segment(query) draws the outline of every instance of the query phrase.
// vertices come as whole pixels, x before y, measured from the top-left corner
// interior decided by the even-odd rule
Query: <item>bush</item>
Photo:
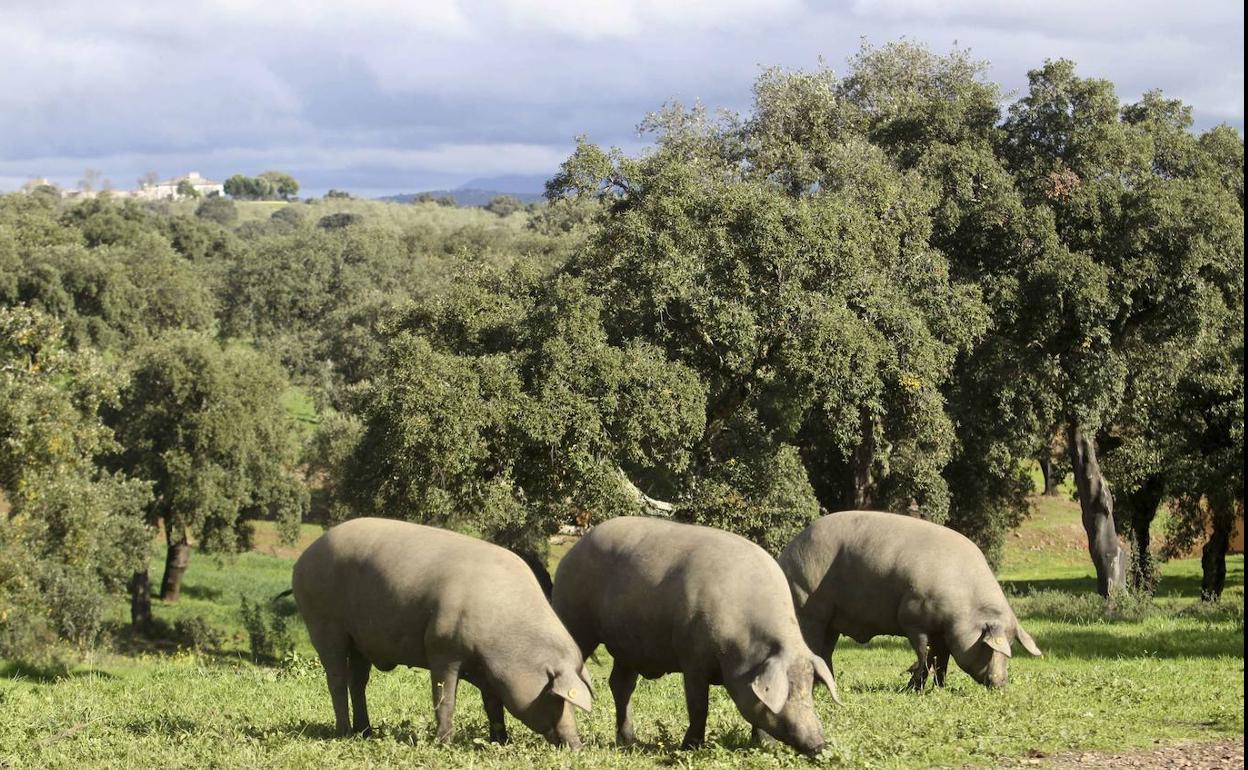
[[[270,217],[270,221],[275,224],[287,226],[290,228],[298,227],[304,220],[306,215],[302,210],[294,206],[285,206],[275,211]]]
[[[500,217],[505,217],[524,209],[524,205],[518,198],[508,195],[502,195],[491,198],[484,208],[484,209]]]
[[[272,662],[281,660],[293,651],[294,643],[288,623],[287,614],[280,611],[277,600],[250,601],[244,595],[241,600],[240,612],[243,625],[247,633],[252,657],[256,662]]]
[[[232,226],[238,219],[238,213],[236,205],[233,201],[227,198],[217,196],[207,198],[197,206],[195,213],[198,218],[215,222],[226,227]]]
[[[202,616],[196,615],[175,621],[170,637],[181,647],[199,652],[219,649],[224,642],[225,636],[221,630],[209,624]]]
[[[1091,625],[1108,621],[1133,621],[1145,619],[1161,610],[1147,593],[1129,589],[1115,591],[1108,600],[1094,593],[1075,594],[1053,590],[1044,590],[1023,594],[1016,607],[1021,615],[1075,625]]]
[[[358,223],[363,220],[360,215],[348,212],[339,212],[324,216],[318,221],[317,226],[327,230],[344,228]]]

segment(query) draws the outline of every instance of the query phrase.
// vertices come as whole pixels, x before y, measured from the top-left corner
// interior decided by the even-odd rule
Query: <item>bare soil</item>
[[[1043,770],[1066,770],[1070,768],[1132,768],[1138,770],[1158,770],[1176,768],[1187,770],[1243,770],[1244,766],[1245,739],[1241,736],[1233,740],[1208,743],[1193,743],[1142,750],[1119,752],[1073,752],[1049,755],[1039,752],[1018,761],[1018,766],[1043,768]]]

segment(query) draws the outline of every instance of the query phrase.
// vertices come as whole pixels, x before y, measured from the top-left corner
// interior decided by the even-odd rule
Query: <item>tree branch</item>
[[[674,504],[650,497],[640,490],[627,476],[621,468],[618,471],[621,482],[624,488],[636,501],[643,515],[671,518],[674,509]]]

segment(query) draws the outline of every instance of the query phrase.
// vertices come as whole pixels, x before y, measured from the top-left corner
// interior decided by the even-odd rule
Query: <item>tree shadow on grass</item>
[[[1007,580],[1001,581],[1002,588],[1011,596],[1021,596],[1040,591],[1058,591],[1078,595],[1095,593],[1096,588],[1095,577],[1089,574],[1084,576],[1047,579],[1019,580]],[[1196,573],[1163,576],[1155,593],[1156,598],[1183,598],[1198,599],[1201,594],[1201,576]],[[1228,560],[1226,585],[1227,589],[1244,585],[1244,565],[1242,560]]]
[[[242,730],[243,734],[256,739],[270,739],[278,736],[286,739],[303,738],[314,740],[368,740],[393,741],[409,745],[436,745],[432,713],[428,722],[410,719],[404,719],[397,723],[375,722],[372,727],[372,733],[368,736],[353,734],[349,736],[338,736],[332,721],[295,720],[275,725],[264,726],[250,725]],[[486,726],[467,725],[457,725],[450,747],[471,748],[485,739],[487,735]],[[509,729],[522,726],[509,720]]]
[[[50,663],[42,664],[19,661],[11,661],[0,664],[0,678],[16,679],[41,684],[54,684],[66,680],[86,677],[115,678],[111,673],[96,669],[72,669],[69,665],[61,663]]]
[[[1184,658],[1243,657],[1243,630],[1208,628],[1170,629],[1125,635],[1116,632],[1113,624],[1083,626],[1067,626],[1048,631],[1038,640],[1045,652],[1057,656],[1090,659],[1155,658],[1169,659]]]
[[[201,585],[190,583],[185,583],[182,588],[182,595],[191,599],[210,601],[219,601],[225,595],[223,590]],[[156,594],[153,598],[160,598]]]
[[[304,720],[296,720],[269,727],[249,725],[242,730],[243,734],[251,738],[261,740],[280,736],[284,738],[306,738],[314,740],[331,740],[337,738],[333,723]]]
[[[1096,589],[1095,577],[1081,577],[1079,578],[1064,578],[1029,580],[1004,580],[1000,582],[1008,597],[1023,596],[1042,591],[1057,591],[1079,595],[1095,593]]]

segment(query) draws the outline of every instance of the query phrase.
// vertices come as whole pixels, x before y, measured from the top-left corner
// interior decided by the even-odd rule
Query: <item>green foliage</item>
[[[1055,361],[1054,398],[1080,422],[1102,426],[1106,474],[1126,498],[1147,481],[1163,486],[1175,499],[1176,543],[1187,544],[1204,526],[1205,501],[1219,518],[1228,519],[1243,499],[1243,299],[1244,269],[1242,177],[1237,184],[1226,172],[1242,164],[1242,138],[1237,151],[1223,133],[1192,136],[1190,109],[1153,91],[1122,109],[1109,82],[1076,77],[1072,63],[1058,60],[1030,73],[1030,91],[1011,111],[1004,150],[1026,201],[1052,212],[1051,232],[1060,246],[1067,291],[1035,293],[1031,312],[1052,314],[1061,300],[1067,322],[1040,343]]]
[[[219,651],[225,643],[225,633],[210,623],[201,615],[193,614],[176,619],[171,626],[163,620],[155,620],[153,628],[146,634],[150,638],[169,642],[181,649],[200,653]]]
[[[201,197],[198,191],[190,181],[184,179],[178,182],[176,189],[176,196],[194,199]]]
[[[227,179],[223,185],[224,192],[233,198],[240,200],[266,200],[277,194],[277,190],[273,182],[263,174],[257,177],[250,177],[240,174],[235,174]],[[293,180],[289,179],[297,192],[298,186]]]
[[[73,345],[126,349],[170,328],[206,329],[213,323],[214,302],[210,277],[205,269],[189,263],[173,249],[155,215],[130,203],[118,204],[107,201],[89,201],[62,214],[49,205],[23,200],[26,196],[8,196],[0,201],[0,263],[4,268],[0,284],[0,306],[27,305],[58,317]]]
[[[99,418],[101,408],[114,400],[118,383],[110,367],[95,353],[70,351],[54,318],[29,308],[0,308],[0,501],[8,510],[0,514],[0,656],[37,656],[59,639],[83,647],[93,644],[101,628],[105,594],[120,587],[146,557],[147,542],[140,511],[150,498],[146,484],[98,469],[96,458],[114,447],[112,435]]]
[[[338,212],[321,217],[317,222],[317,226],[322,229],[329,230],[345,228],[357,224],[362,221],[362,217],[358,214],[347,212]]]
[[[553,183],[565,179],[564,196],[594,194],[610,202],[600,232],[585,256],[570,263],[604,298],[604,322],[610,339],[640,336],[697,371],[708,391],[707,428],[690,446],[698,458],[693,476],[681,481],[682,493],[691,500],[698,475],[717,475],[730,458],[745,468],[760,468],[753,451],[775,458],[794,456],[781,448],[789,443],[803,459],[809,480],[790,481],[807,490],[786,532],[806,521],[818,502],[833,509],[865,504],[905,509],[915,500],[930,518],[945,518],[949,493],[940,473],[948,458],[953,434],[941,393],[958,350],[968,348],[984,329],[986,316],[973,287],[951,283],[945,257],[928,247],[930,195],[917,175],[899,172],[881,152],[858,138],[820,131],[814,136],[790,136],[786,120],[793,110],[813,110],[809,99],[829,92],[770,73],[756,87],[758,109],[750,121],[713,121],[700,111],[672,107],[647,122],[658,134],[659,150],[637,161],[582,144]],[[765,502],[752,498],[771,484],[743,479],[734,488],[744,507]],[[822,144],[805,147],[801,163],[793,147],[805,140]],[[714,520],[728,524],[736,515],[725,513]]]
[[[299,184],[290,174],[279,171],[267,171],[260,174],[259,178],[267,182],[273,194],[284,200],[297,196],[299,189]]]
[[[505,217],[520,211],[524,210],[524,203],[515,197],[510,195],[500,195],[491,198],[483,208],[487,211],[501,217]]]
[[[429,203],[433,203],[439,206],[448,207],[456,207],[458,204],[453,195],[435,195],[431,192],[423,192],[418,194],[413,198],[412,203],[416,204]]]
[[[235,224],[238,219],[237,207],[232,200],[218,196],[214,196],[206,198],[195,210],[195,214],[198,218],[216,223],[224,227],[229,227]]]
[[[270,218],[270,222],[291,228],[295,228],[301,225],[306,218],[305,212],[296,206],[285,206],[274,211]]]
[[[292,473],[300,450],[293,425],[279,401],[287,381],[279,366],[261,354],[242,347],[221,348],[216,342],[199,334],[173,333],[136,352],[131,375],[118,404],[106,411],[121,446],[112,461],[135,477],[151,480],[156,497],[147,508],[147,519],[151,524],[161,517],[168,532],[190,531],[204,550],[234,552],[246,538],[247,519],[272,518],[293,532],[307,506],[307,492]]]
[[[455,283],[446,295],[414,306],[387,342],[385,362],[358,407],[365,428],[361,441],[335,484],[345,507],[357,515],[386,515],[472,530],[516,547],[545,551],[544,537],[575,517],[595,519],[626,512],[635,503],[622,490],[619,478],[621,463],[640,472],[682,468],[689,460],[682,446],[684,435],[700,429],[703,392],[687,371],[647,344],[608,345],[599,321],[600,305],[581,280],[565,277],[545,285],[533,272],[496,270],[481,266]]]
[[[258,662],[269,662],[282,660],[294,650],[294,642],[287,618],[288,613],[284,613],[274,606],[274,602],[263,600],[250,600],[244,595],[241,599],[240,613],[242,626],[247,635],[252,659]]]

